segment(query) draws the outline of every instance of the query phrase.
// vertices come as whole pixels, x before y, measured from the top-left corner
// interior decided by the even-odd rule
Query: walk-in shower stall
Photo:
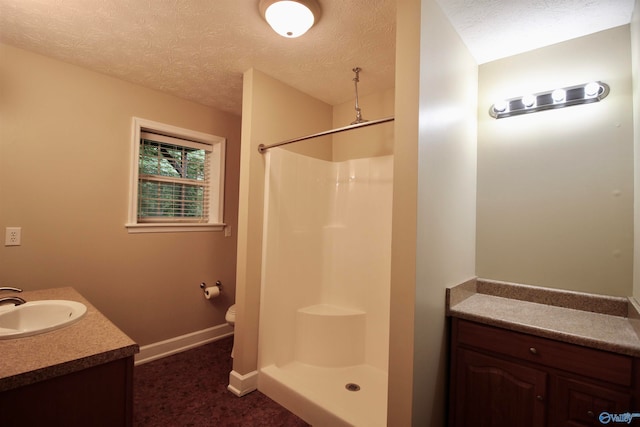
[[[297,154],[282,148],[263,149],[266,163],[265,205],[259,343],[259,389],[313,425],[331,425],[386,426],[389,327],[389,312],[393,155],[332,162]]]

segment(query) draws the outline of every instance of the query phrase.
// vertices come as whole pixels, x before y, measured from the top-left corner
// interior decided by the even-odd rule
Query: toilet
[[[233,327],[234,327],[235,323],[236,311],[236,306],[237,305],[233,304],[228,309],[225,315],[225,319],[227,323]],[[234,352],[235,344],[233,345],[231,355],[232,359],[234,356]],[[235,337],[234,340],[235,342]]]
[[[233,326],[235,325],[236,307],[235,303],[228,308],[225,317],[226,322]]]

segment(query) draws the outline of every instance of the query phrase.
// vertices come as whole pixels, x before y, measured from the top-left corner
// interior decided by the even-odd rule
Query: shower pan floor
[[[319,367],[297,362],[292,362],[282,366],[271,365],[261,369],[259,377],[259,389],[265,394],[313,425],[352,426],[386,426],[387,416],[387,373],[370,365],[355,365],[346,367],[332,368]]]

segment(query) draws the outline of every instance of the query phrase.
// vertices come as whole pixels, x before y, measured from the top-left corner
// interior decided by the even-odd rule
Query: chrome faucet
[[[9,296],[11,297],[6,297],[0,298],[0,304],[7,303],[14,303],[15,306],[20,305],[26,303],[26,301],[22,298],[14,296]]]
[[[26,301],[22,298],[15,296],[8,296],[10,297],[6,297],[0,298],[0,304],[7,303],[14,303],[14,305],[20,305],[26,303]],[[0,291],[22,292],[23,290],[19,288],[13,287],[0,287]]]
[[[19,292],[23,292],[23,290],[19,288],[15,287],[11,287],[5,286],[7,287],[0,287],[0,291],[6,291]]]

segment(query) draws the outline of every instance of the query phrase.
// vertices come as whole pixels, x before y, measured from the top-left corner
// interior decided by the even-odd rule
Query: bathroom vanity
[[[47,425],[54,426],[131,426],[133,415],[133,370],[134,354],[139,351],[139,347],[76,291],[72,288],[58,288],[45,290],[23,292],[19,295],[27,301],[46,300],[68,300],[81,302],[87,306],[87,311],[82,319],[66,327],[38,335],[12,339],[0,340],[0,424],[14,427]]]
[[[488,281],[477,279],[447,291],[447,313],[451,321],[449,426],[576,426],[593,426],[605,424],[616,416],[638,418],[635,422],[640,423],[640,341],[637,330],[640,317],[632,299],[619,298]]]

